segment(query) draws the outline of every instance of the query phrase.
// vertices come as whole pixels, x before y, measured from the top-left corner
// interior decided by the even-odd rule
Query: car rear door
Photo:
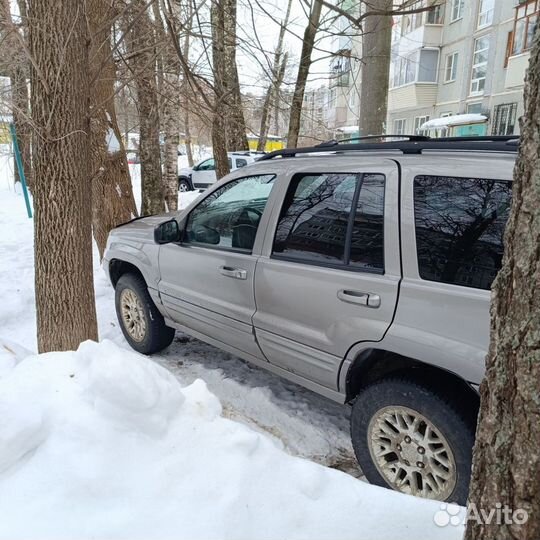
[[[270,362],[327,388],[336,389],[339,367],[349,348],[359,341],[377,342],[381,340],[390,326],[396,305],[401,272],[400,268],[398,203],[399,175],[397,164],[393,160],[363,158],[361,167],[358,160],[343,157],[331,159],[325,173],[318,173],[308,166],[296,171],[283,186],[283,204],[280,212],[275,212],[269,226],[262,257],[258,261],[255,282],[257,309],[253,319],[257,338],[262,350]]]
[[[179,244],[167,244],[160,247],[159,262],[161,278],[158,286],[162,301],[171,319],[192,330],[208,336],[213,340],[256,357],[262,357],[254,338],[252,327],[252,317],[255,311],[254,278],[257,257],[254,253],[257,243],[262,244],[262,236],[258,235],[259,227],[265,228],[266,216],[265,207],[273,185],[274,175],[254,175],[232,180],[210,193],[191,210],[186,222],[185,239]]]

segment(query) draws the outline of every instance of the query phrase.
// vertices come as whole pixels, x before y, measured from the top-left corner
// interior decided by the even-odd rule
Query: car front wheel
[[[115,303],[118,320],[124,336],[132,348],[143,354],[152,354],[160,351],[169,346],[175,336],[175,330],[165,325],[163,317],[155,305],[149,293],[144,279],[137,274],[123,274],[117,282],[115,290]]]
[[[435,392],[426,385],[406,378],[389,378],[377,382],[364,389],[354,402],[351,417],[351,433],[353,445],[361,469],[371,483],[416,496],[462,504],[466,503],[470,478],[475,429],[473,416],[458,412],[452,402]]]
[[[178,190],[181,192],[185,192],[192,191],[191,185],[190,185],[189,181],[183,178],[180,178],[179,181],[178,186]]]

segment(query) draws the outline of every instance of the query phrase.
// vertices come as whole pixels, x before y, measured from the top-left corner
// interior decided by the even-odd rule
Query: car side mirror
[[[181,229],[178,223],[174,218],[170,220],[162,223],[157,226],[154,231],[154,239],[157,244],[165,244],[173,242],[177,242],[181,240]]]

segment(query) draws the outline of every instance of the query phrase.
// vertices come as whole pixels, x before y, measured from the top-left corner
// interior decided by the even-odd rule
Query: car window
[[[246,166],[247,166],[247,160],[246,160],[242,158],[236,158],[236,167],[239,168]]]
[[[295,175],[292,179],[280,215],[274,240],[273,255],[299,261],[344,266],[354,266],[368,270],[383,270],[383,227],[384,175],[376,174],[328,174]]]
[[[381,174],[365,174],[362,179],[360,192],[352,230],[350,254],[350,265],[368,269],[384,270],[384,205],[385,177]]]
[[[259,223],[275,179],[275,175],[260,175],[236,179],[221,187],[206,198],[191,211],[187,222],[184,243],[251,251],[254,243]]]
[[[510,181],[434,176],[417,176],[414,181],[414,197],[415,219],[418,264],[420,277],[427,280],[483,289],[489,289],[502,263],[503,247],[503,236],[510,209],[512,185]]]
[[[232,160],[229,156],[228,159],[228,164],[229,170],[232,170],[233,169]]]
[[[215,170],[215,162],[213,158],[210,158],[202,162],[197,166],[197,170],[202,171],[211,171]]]

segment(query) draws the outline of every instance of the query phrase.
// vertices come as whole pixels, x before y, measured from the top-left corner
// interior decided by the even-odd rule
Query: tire
[[[118,322],[127,341],[134,350],[146,355],[158,352],[168,347],[173,340],[176,330],[165,325],[163,317],[155,305],[149,293],[144,279],[139,275],[128,273],[122,275],[117,282],[115,290],[115,303]],[[132,329],[128,329],[128,320],[134,320]]]
[[[192,188],[190,183],[187,179],[183,178],[179,178],[178,187],[178,191],[183,192],[192,191]]]
[[[370,483],[427,498],[466,504],[470,479],[475,430],[473,411],[460,411],[451,400],[430,388],[427,384],[407,378],[396,377],[380,380],[365,388],[354,402],[351,415],[351,435],[353,446],[359,465]],[[425,439],[429,434],[431,443]]]

